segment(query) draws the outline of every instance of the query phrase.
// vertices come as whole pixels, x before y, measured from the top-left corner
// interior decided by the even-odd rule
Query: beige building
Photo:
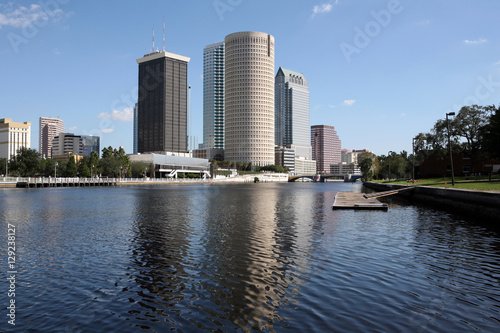
[[[58,118],[44,117],[39,117],[39,152],[43,158],[50,158],[51,156],[52,142],[55,136],[65,132],[64,127],[64,121]]]
[[[274,124],[275,99],[274,78],[274,37],[266,33],[258,32],[238,32],[226,36],[225,43],[225,160],[238,161],[262,166],[274,164],[274,135],[275,131]]]
[[[0,120],[0,157],[9,159],[14,156],[21,147],[30,148],[31,136],[31,122],[17,123],[12,121],[12,119],[4,118]]]
[[[315,160],[311,160],[305,159],[306,158],[301,156],[299,157],[295,157],[295,169],[294,173],[297,175],[315,175],[316,173],[316,162]]]
[[[74,155],[83,155],[83,141],[81,135],[75,135],[72,133],[59,133],[52,141],[51,158],[55,158],[57,156],[62,156],[66,155],[70,153]]]

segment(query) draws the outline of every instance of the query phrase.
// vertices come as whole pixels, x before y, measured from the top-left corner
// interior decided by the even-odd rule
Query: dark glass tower
[[[190,58],[162,51],[157,51],[137,60],[139,67],[139,76],[137,138],[137,152],[141,153],[162,152],[187,152],[187,97],[188,93],[187,74],[187,65]]]

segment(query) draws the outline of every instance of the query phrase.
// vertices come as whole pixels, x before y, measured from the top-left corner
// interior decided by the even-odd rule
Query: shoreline
[[[453,213],[463,214],[472,217],[488,219],[495,227],[499,227],[500,217],[500,192],[475,190],[459,189],[425,186],[415,186],[415,189],[411,191],[404,191],[394,195],[402,198],[429,206],[447,210]],[[407,185],[384,184],[369,182],[364,182],[363,186],[374,190],[378,192],[399,189],[408,188]]]

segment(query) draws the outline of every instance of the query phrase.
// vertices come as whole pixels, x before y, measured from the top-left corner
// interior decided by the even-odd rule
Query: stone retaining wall
[[[411,200],[435,207],[449,210],[463,214],[481,218],[488,220],[484,222],[500,222],[500,193],[489,191],[476,191],[460,189],[455,189],[425,186],[416,186],[413,191],[405,191],[396,195],[412,201]],[[383,184],[370,182],[366,182],[362,185],[377,191],[382,191],[393,190],[401,188],[405,188],[408,186],[402,185]]]

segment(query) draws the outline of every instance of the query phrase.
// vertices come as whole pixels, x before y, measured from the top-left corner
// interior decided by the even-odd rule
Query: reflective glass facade
[[[302,156],[311,160],[310,122],[309,117],[310,113],[309,108],[309,94],[308,83],[303,74],[285,69],[280,67],[275,78],[275,143],[277,146],[291,148],[295,149],[297,156]]]
[[[187,141],[187,97],[188,93],[187,74],[187,67],[189,58],[162,51],[158,51],[137,60],[139,64],[138,126],[137,135],[138,153],[157,152],[187,152]]]
[[[203,147],[207,148],[224,149],[224,124],[225,120],[224,93],[225,50],[225,46],[224,41],[206,46],[204,50],[203,59],[204,60],[203,67],[204,71],[203,80]]]

